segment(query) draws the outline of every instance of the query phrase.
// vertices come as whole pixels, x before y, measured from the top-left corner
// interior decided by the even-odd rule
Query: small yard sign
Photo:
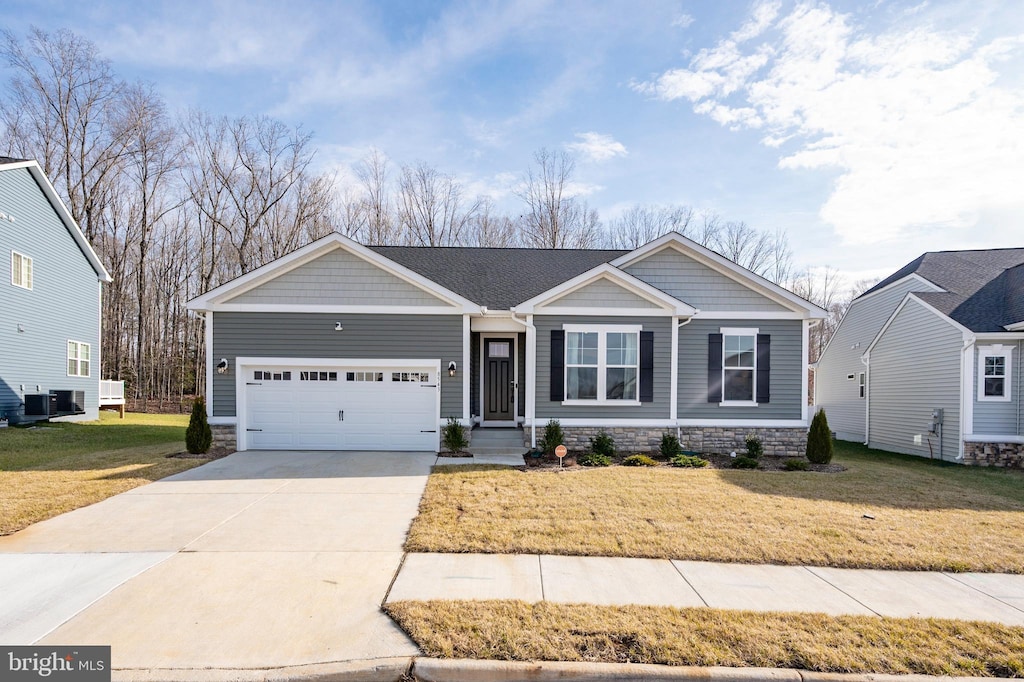
[[[555,455],[559,458],[560,468],[562,465],[562,459],[566,456],[567,452],[566,446],[562,445],[558,445],[555,449]]]

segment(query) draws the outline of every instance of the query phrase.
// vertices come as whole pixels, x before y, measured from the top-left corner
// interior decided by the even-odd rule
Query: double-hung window
[[[90,344],[69,340],[67,344],[67,372],[68,376],[90,377],[91,353],[91,348]]]
[[[625,402],[638,402],[640,328],[623,326],[591,327],[572,325],[565,325],[565,401]]]
[[[751,404],[755,402],[756,348],[757,329],[724,328],[721,330],[723,347],[722,370],[722,403]]]
[[[978,390],[977,397],[979,401],[1011,401],[1011,372],[1012,356],[1010,347],[997,345],[979,347],[978,380]]]
[[[33,278],[33,263],[32,258],[18,252],[12,251],[11,263],[12,265],[12,285],[31,290],[33,286],[32,282]]]

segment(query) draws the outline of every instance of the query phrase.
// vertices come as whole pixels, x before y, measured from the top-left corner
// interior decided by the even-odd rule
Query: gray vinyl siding
[[[517,388],[518,408],[517,415],[521,417],[525,416],[526,388],[526,333],[519,333],[517,336]]]
[[[347,314],[342,317],[344,329],[339,332],[334,331],[338,315],[298,313],[239,313],[219,312],[214,314],[213,345],[212,353],[215,359],[226,358],[233,368],[236,357],[332,358],[371,359],[439,359],[441,366],[441,417],[462,417],[462,376],[449,377],[446,369],[449,362],[454,361],[461,366],[463,358],[463,320],[461,315],[389,315]],[[226,374],[213,374],[213,416],[235,416],[235,375],[233,371]]]
[[[954,460],[959,451],[960,355],[963,334],[950,324],[912,299],[899,312],[873,348],[870,357],[869,394],[870,402],[869,445],[879,449],[929,457],[927,426],[934,408],[944,408],[944,430],[942,459]],[[934,456],[939,459],[938,439],[932,437]],[[913,438],[917,433],[923,436],[922,445],[914,445]]]
[[[682,301],[704,311],[784,312],[788,309],[745,285],[706,266],[668,246],[625,268],[626,272]]]
[[[1021,411],[1021,344],[1018,340],[1011,347],[1011,358],[1010,375],[1007,379],[1010,386],[1010,401],[979,401],[977,397],[981,380],[979,362],[981,352],[980,347],[992,345],[988,342],[981,342],[975,347],[973,362],[975,385],[970,388],[970,398],[974,401],[973,410],[973,433],[980,435],[1019,435]]]
[[[914,279],[891,286],[867,298],[853,302],[819,361],[815,376],[815,405],[825,410],[830,427],[839,439],[865,442],[865,412],[866,400],[859,397],[857,373],[867,371],[860,358],[898,305],[909,292],[929,289]],[[852,373],[853,379],[846,378]]]
[[[537,358],[536,419],[541,423],[553,418],[606,418],[610,420],[649,419],[670,419],[671,317],[575,316],[538,316],[533,319],[537,332]],[[644,331],[654,331],[654,371],[653,402],[629,406],[604,405],[568,406],[550,400],[550,342],[552,330],[561,329],[563,324],[624,325],[642,325]]]
[[[802,320],[703,320],[698,318],[679,329],[678,419],[763,419],[801,420],[804,401],[802,390],[802,372],[806,362],[802,347]],[[708,402],[708,335],[719,333],[722,327],[756,328],[760,334],[769,334],[771,338],[769,391],[771,402],[753,407],[725,406]]]
[[[231,303],[250,304],[371,305],[435,306],[448,304],[438,298],[357,256],[339,248],[232,299]]]
[[[549,307],[592,307],[615,308],[640,308],[655,309],[657,305],[622,287],[606,279],[600,279],[566,295],[548,304]]]
[[[23,394],[61,390],[84,390],[87,416],[95,418],[98,407],[98,391],[100,375],[100,287],[97,274],[27,168],[0,170],[0,210],[15,218],[15,222],[0,218],[0,351],[0,415],[22,415]],[[91,358],[90,377],[67,377],[67,340],[90,343]],[[33,259],[33,289],[27,290],[12,284],[12,249]],[[19,333],[18,324],[25,330]]]

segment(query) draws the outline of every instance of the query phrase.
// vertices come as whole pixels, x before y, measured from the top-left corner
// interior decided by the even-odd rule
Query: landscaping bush
[[[552,454],[557,446],[564,444],[564,434],[558,420],[551,419],[545,427],[544,434],[540,441],[539,446],[545,453]]]
[[[815,464],[829,464],[833,456],[833,442],[824,409],[819,409],[813,419],[808,433],[806,451],[807,460]]]
[[[656,466],[659,464],[654,459],[646,455],[640,454],[635,454],[625,458],[621,463],[625,466]]]
[[[666,433],[662,437],[660,447],[660,453],[662,458],[670,460],[680,454],[681,449],[681,445],[677,437],[673,434]]]
[[[671,464],[676,467],[695,468],[701,468],[709,466],[709,460],[696,456],[679,454],[671,460]]]
[[[192,454],[203,454],[208,452],[212,444],[212,431],[207,419],[204,397],[200,396],[194,400],[190,419],[185,436],[187,451]]]
[[[590,440],[591,449],[593,453],[609,458],[614,457],[615,453],[614,439],[609,435],[602,431]]]
[[[786,459],[783,466],[786,471],[809,471],[809,462],[805,460],[796,458]]]
[[[732,468],[739,469],[758,469],[758,460],[750,457],[739,457],[732,461]]]
[[[577,463],[582,466],[586,466],[605,467],[611,465],[611,458],[605,455],[593,452],[587,452],[577,457]]]
[[[446,450],[455,453],[462,451],[468,446],[468,441],[466,437],[464,428],[455,417],[449,417],[447,423],[443,428],[442,435],[442,441]]]
[[[755,434],[748,434],[745,439],[745,444],[747,452],[746,456],[753,459],[759,459],[763,453],[763,446],[760,439]]]

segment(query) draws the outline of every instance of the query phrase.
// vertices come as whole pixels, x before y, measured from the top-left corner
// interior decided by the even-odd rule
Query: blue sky
[[[196,105],[219,115],[268,114],[313,131],[320,166],[350,178],[350,167],[376,146],[395,164],[425,161],[456,176],[474,192],[490,194],[506,210],[516,210],[512,191],[537,148],[567,149],[579,156],[575,189],[607,220],[633,204],[690,204],[763,229],[785,228],[799,266],[835,266],[850,280],[889,273],[926,250],[1024,246],[1024,7],[1019,0],[938,2],[699,2],[650,0],[622,2],[528,0],[523,2],[122,2],[35,2],[7,0],[0,5],[0,25],[22,35],[31,24],[47,30],[69,28],[94,41],[122,77],[152,82],[175,112]]]

